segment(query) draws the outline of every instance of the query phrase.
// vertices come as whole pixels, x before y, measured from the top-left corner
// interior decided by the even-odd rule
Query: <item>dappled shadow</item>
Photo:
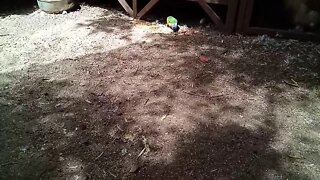
[[[138,179],[156,179],[161,177],[163,179],[210,179],[214,178],[223,179],[259,179],[266,176],[269,171],[275,170],[277,174],[272,174],[274,179],[278,176],[278,172],[281,167],[281,161],[282,155],[272,150],[269,146],[269,142],[273,133],[261,129],[256,132],[250,131],[246,128],[236,125],[221,126],[200,124],[196,131],[186,135],[181,136],[177,143],[175,149],[172,162],[159,163],[155,164],[154,163],[146,164],[136,176],[133,176]]]
[[[151,42],[137,43],[103,53],[99,53],[68,59],[43,66],[33,66],[26,72],[16,72],[10,76],[20,81],[8,85],[2,89],[0,110],[1,124],[1,154],[1,175],[3,179],[22,178],[47,178],[56,177],[60,178],[117,179],[210,179],[214,178],[227,179],[275,179],[296,178],[309,179],[308,175],[288,169],[283,165],[288,159],[287,149],[280,151],[272,146],[280,131],[280,119],[277,109],[290,101],[283,95],[286,90],[283,83],[283,79],[298,77],[297,66],[293,64],[288,65],[287,73],[282,73],[283,67],[281,62],[285,60],[282,55],[278,55],[269,60],[266,55],[258,55],[253,52],[264,52],[271,56],[273,51],[265,51],[262,45],[250,45],[246,50],[241,42],[230,43],[239,37],[216,37],[210,38],[197,35],[191,37],[168,35],[153,35],[158,38]],[[98,31],[109,32],[108,26],[112,27],[113,20],[107,21],[105,26],[98,20],[91,25]],[[300,86],[308,88],[318,88],[317,81],[302,80],[298,82]],[[198,59],[201,54],[209,56],[209,63],[202,63]],[[313,67],[306,66],[308,74],[317,73]],[[282,54],[288,51],[279,50]],[[16,74],[23,74],[23,78]]]
[[[80,23],[78,23],[78,26],[92,27],[92,32],[90,33],[100,33],[98,32],[112,33],[115,31],[120,31],[118,32],[129,30],[132,28],[132,23],[130,23],[130,21],[122,19],[118,17],[113,17],[112,18],[113,14],[112,12],[108,12],[100,18],[90,21],[89,20],[86,24]]]
[[[134,25],[133,20],[133,19],[128,16],[123,14],[121,11],[115,10],[111,7],[102,7],[105,8],[97,18],[86,20],[85,22],[77,23],[78,28],[79,27],[83,27],[87,28],[91,30],[90,34],[94,34],[103,33],[110,34],[110,39],[111,39],[115,38],[112,36],[121,36],[120,39],[122,40],[126,40],[131,41],[130,37],[132,33],[132,29]]]
[[[221,42],[203,39],[188,39],[177,36],[169,36],[161,41],[143,44],[134,44],[128,47],[113,51],[107,57],[113,59],[122,66],[110,69],[108,64],[101,68],[105,70],[97,74],[93,72],[92,77],[98,76],[102,78],[108,74],[115,74],[116,83],[125,95],[128,89],[132,90],[134,106],[127,107],[134,116],[139,118],[140,123],[148,130],[156,131],[160,134],[168,133],[173,140],[170,148],[173,155],[167,154],[167,147],[159,147],[159,144],[166,144],[165,137],[150,137],[150,143],[154,145],[156,150],[162,150],[150,155],[150,159],[158,158],[155,166],[153,161],[147,159],[137,177],[154,178],[167,175],[172,178],[183,177],[190,177],[186,173],[183,165],[197,160],[206,164],[212,161],[198,160],[202,157],[186,158],[186,154],[191,154],[187,147],[181,143],[186,131],[188,132],[188,123],[195,127],[189,135],[195,139],[203,133],[216,141],[216,137],[230,139],[227,135],[231,126],[241,137],[244,131],[244,139],[253,139],[257,136],[262,139],[258,143],[265,152],[261,152],[261,156],[248,153],[240,162],[257,162],[244,164],[243,169],[230,168],[238,165],[234,163],[221,165],[221,173],[204,174],[203,177],[222,177],[237,178],[242,177],[261,178],[265,176],[276,177],[309,178],[301,172],[297,173],[282,167],[283,162],[287,161],[288,155],[284,152],[279,152],[271,147],[272,142],[278,133],[279,122],[278,112],[279,106],[285,106],[292,100],[285,97],[286,92],[292,87],[283,82],[291,77],[281,73],[282,66],[273,63],[273,61],[259,62],[257,55],[242,53],[240,59],[234,54],[236,47],[243,51],[241,42],[229,46]],[[248,104],[245,98],[256,93],[256,89],[262,91],[259,95],[263,100],[256,102],[254,98],[252,104]],[[315,88],[319,86],[316,82],[307,80],[298,82],[300,86],[306,88]],[[202,63],[197,60],[201,53],[206,53],[210,58],[209,63]],[[248,51],[265,52],[264,47],[257,45],[248,46]],[[253,130],[245,126],[245,122],[251,123],[255,121],[259,122],[258,130]],[[196,151],[206,145],[210,147],[209,139],[208,143],[200,144],[195,143],[190,148]],[[218,134],[210,136],[206,134],[203,126],[214,129]],[[291,65],[287,67],[291,73],[298,75],[296,69],[300,66]],[[209,44],[208,40],[215,45],[203,50],[199,44]],[[308,75],[317,74],[313,67],[307,67]],[[249,143],[244,145],[245,152],[252,148]],[[266,72],[261,68],[259,63],[266,63]],[[221,156],[207,152],[213,159]],[[284,61],[283,56],[277,56],[275,60]],[[247,113],[253,109],[260,113],[254,114]],[[293,53],[280,48],[281,53]],[[105,81],[105,87],[111,87],[109,81]],[[172,158],[163,162],[158,159],[167,159],[166,155]],[[250,63],[247,69],[242,68],[246,63]],[[245,59],[250,58],[250,62],[244,62],[241,58]],[[217,98],[212,96],[219,94],[225,95]],[[161,122],[163,118],[174,119]],[[231,103],[236,103],[240,106],[232,106]],[[101,59],[105,59],[105,55],[100,55]],[[196,177],[201,177],[195,170]],[[229,157],[234,155],[229,151]],[[252,173],[250,168],[256,168]],[[242,81],[239,77],[247,78]],[[191,165],[193,170],[198,168]],[[158,169],[161,173],[154,173]],[[257,60],[256,67],[253,61]],[[225,169],[231,169],[228,173]],[[158,143],[153,142],[156,138]],[[179,149],[180,143],[183,148]],[[127,52],[120,54],[116,52]],[[221,127],[216,125],[222,123]],[[221,144],[219,148],[224,149]],[[219,48],[220,44],[224,48]]]
[[[125,129],[123,114],[122,110],[118,106],[119,102],[112,97],[105,95],[97,95],[89,91],[78,97],[73,97],[72,92],[67,92],[67,94],[60,94],[62,89],[72,88],[72,81],[58,80],[49,80],[45,78],[38,78],[34,79],[21,79],[21,83],[12,90],[12,92],[4,91],[1,93],[5,100],[1,105],[1,148],[1,162],[8,162],[10,163],[1,167],[1,175],[2,179],[32,178],[45,178],[56,177],[62,174],[67,178],[72,178],[74,174],[83,178],[88,175],[84,172],[89,171],[93,174],[102,173],[98,166],[112,166],[117,163],[112,162],[120,156],[112,154],[121,146],[122,142],[118,140],[119,136]],[[95,158],[103,151],[102,157],[112,157],[108,162],[98,161]],[[91,165],[84,163],[91,162],[96,161],[96,163]]]
[[[234,62],[230,63],[230,69],[231,69],[239,74],[236,80],[238,82],[246,82],[252,86],[284,84],[285,81],[292,83],[291,79],[308,88],[316,87],[319,86],[320,80],[320,76],[319,72],[320,66],[320,61],[318,57],[320,56],[319,51],[316,46],[312,45],[308,47],[301,47],[297,44],[293,43],[294,44],[287,44],[288,47],[274,48],[265,50],[263,46],[255,47],[260,51],[264,53],[258,54],[251,52],[253,51],[247,50],[244,52],[246,55],[241,62]],[[250,80],[245,80],[246,76],[250,78]]]
[[[153,126],[134,134],[135,130],[131,128],[142,123],[129,116],[135,111],[131,107],[144,96],[133,97],[129,100],[120,96],[116,97],[107,93],[100,93],[97,89],[87,90],[80,94],[72,92],[77,83],[71,80],[59,80],[52,79],[48,76],[36,78],[22,78],[19,84],[13,88],[1,92],[1,96],[6,98],[1,105],[1,116],[2,138],[1,162],[14,162],[1,168],[2,179],[23,178],[44,178],[59,177],[72,178],[76,177],[83,178],[112,178],[114,172],[120,176],[135,178],[153,179],[162,178],[198,178],[202,179],[213,178],[256,178],[265,176],[265,170],[281,170],[281,161],[282,155],[270,149],[269,144],[277,130],[272,126],[268,129],[259,129],[255,131],[251,131],[236,124],[226,125],[218,125],[215,121],[219,116],[212,117],[206,124],[200,123],[195,130],[186,134],[181,134],[172,128],[172,134],[180,134],[173,148],[173,159],[171,163],[154,162],[143,159],[140,172],[132,175],[127,173],[130,163],[136,163],[135,156],[143,146],[139,137],[144,136],[148,139],[154,138],[158,139],[160,135]],[[158,104],[149,103],[146,113],[156,116],[163,114],[170,114],[171,109],[164,108],[164,113],[157,109],[158,105],[163,106],[168,102],[159,102]],[[237,112],[242,112],[241,107],[223,106],[218,114],[222,114],[233,109]],[[161,153],[162,147],[150,142],[152,151],[151,155]],[[168,91],[161,91],[153,96],[158,97],[167,96]],[[188,118],[196,122],[193,116]],[[130,152],[122,152],[123,148]],[[116,67],[109,64],[105,64],[110,67]],[[271,124],[275,119],[270,119]]]
[[[271,39],[261,43],[258,39],[248,38],[244,39],[240,36],[230,36],[228,37],[219,35],[216,37],[205,36],[200,35],[189,39],[179,36],[166,38],[166,41],[179,46],[177,52],[181,53],[193,49],[195,52],[192,64],[187,60],[178,70],[180,74],[184,72],[188,75],[193,74],[195,83],[206,85],[214,82],[217,76],[228,75],[233,84],[238,86],[243,89],[249,90],[253,88],[262,87],[273,85],[284,85],[291,86],[297,82],[303,87],[309,88],[318,87],[320,83],[320,76],[319,72],[320,66],[320,48],[317,44],[309,43],[302,44],[298,41],[282,40],[277,40]],[[199,66],[196,62],[201,54],[209,57],[210,61]]]

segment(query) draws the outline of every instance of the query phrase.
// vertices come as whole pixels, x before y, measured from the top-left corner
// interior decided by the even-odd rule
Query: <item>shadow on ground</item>
[[[96,164],[92,164],[96,159],[92,155],[97,156],[102,152],[104,161],[100,161],[99,165],[103,165],[103,167],[111,167],[116,163],[112,161],[118,159],[118,155],[114,154],[123,143],[119,142],[118,137],[125,129],[122,110],[115,104],[122,103],[117,101],[112,97],[101,95],[97,95],[91,92],[85,92],[85,96],[80,98],[64,97],[59,97],[58,93],[61,89],[70,87],[73,83],[69,81],[48,81],[41,78],[32,81],[26,80],[15,89],[13,95],[9,92],[5,92],[10,98],[6,99],[6,104],[1,103],[1,127],[3,127],[1,131],[1,162],[9,162],[9,164],[1,164],[1,173],[2,179],[31,178],[50,178],[63,173],[67,178],[71,178],[73,174],[86,176],[88,174],[80,174],[88,170],[92,174],[99,174],[91,170],[98,171]],[[104,159],[109,157],[113,157],[106,161]],[[92,165],[82,163],[87,162]],[[63,157],[67,157],[64,161]]]
[[[238,37],[225,38],[223,43],[218,38],[198,37],[188,38],[181,36],[168,36],[150,43],[135,44],[103,54],[92,54],[74,59],[70,59],[50,65],[33,67],[26,72],[15,72],[14,75],[2,74],[3,77],[20,79],[15,83],[2,85],[0,110],[1,124],[1,165],[0,173],[1,179],[46,178],[115,179],[215,179],[284,179],[288,178],[309,179],[308,175],[291,171],[282,165],[287,159],[287,152],[279,152],[272,148],[272,144],[279,131],[276,109],[286,103],[287,99],[282,96],[288,85],[283,80],[296,79],[301,87],[318,89],[319,77],[317,70],[319,60],[304,62],[293,61],[285,62],[286,49],[279,49],[277,54],[258,45],[245,49],[240,42],[232,44]],[[244,114],[256,104],[247,105],[244,101],[235,101],[236,97],[254,94],[257,89],[263,89],[264,94],[259,95],[265,103],[263,108],[255,107],[259,114]],[[198,62],[198,55],[204,53],[211,58],[209,63]],[[254,122],[257,118],[261,123],[254,128],[246,127],[245,121]],[[273,56],[254,54],[253,51],[266,53]],[[210,44],[209,50],[201,45]],[[217,46],[225,48],[217,50]],[[218,93],[223,96],[215,97]],[[225,77],[221,83],[221,77]]]
[[[0,17],[5,17],[9,15],[14,15],[14,14],[18,15],[23,14],[29,14],[35,11],[36,1],[32,0],[5,0],[0,2]]]

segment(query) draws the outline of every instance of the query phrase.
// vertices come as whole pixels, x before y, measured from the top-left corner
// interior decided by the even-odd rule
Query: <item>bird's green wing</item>
[[[177,19],[172,16],[168,16],[167,19],[167,24],[170,25],[177,25],[178,23]]]

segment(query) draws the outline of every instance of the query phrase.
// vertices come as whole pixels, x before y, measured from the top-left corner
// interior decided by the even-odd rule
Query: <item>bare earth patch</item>
[[[320,46],[313,43],[288,40],[278,40],[262,37],[225,36],[213,31],[194,28],[178,34],[171,33],[164,26],[153,23],[135,21],[119,12],[95,7],[83,6],[81,10],[64,15],[51,15],[36,11],[26,15],[10,15],[0,18],[0,179],[210,179],[320,179],[320,73]],[[202,55],[208,57],[208,62],[202,62],[198,59]]]

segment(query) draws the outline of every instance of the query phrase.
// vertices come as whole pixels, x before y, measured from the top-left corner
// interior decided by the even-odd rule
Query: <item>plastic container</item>
[[[73,0],[37,0],[38,5],[41,10],[48,13],[60,13],[64,11],[67,11],[75,7],[76,5],[75,1]]]

